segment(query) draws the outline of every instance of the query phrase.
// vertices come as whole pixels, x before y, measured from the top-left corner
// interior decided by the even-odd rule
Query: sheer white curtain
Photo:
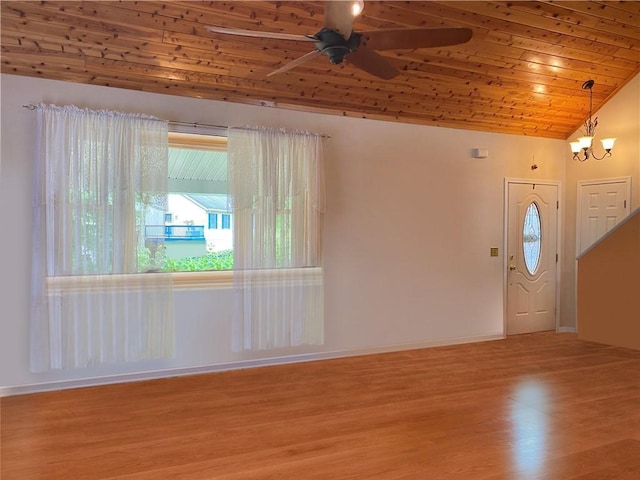
[[[323,283],[322,264],[322,217],[325,207],[321,136],[307,132],[262,128],[230,128],[228,140],[229,191],[233,203],[234,223],[234,350],[261,350],[309,344],[322,344],[324,337]]]
[[[31,352],[32,370],[66,369],[173,356],[173,308],[170,275],[158,273],[153,253],[163,246],[145,244],[145,222],[163,223],[166,206],[168,139],[168,123],[149,116],[83,109],[71,106],[38,105],[38,149],[36,163],[34,208],[34,249],[32,285]]]

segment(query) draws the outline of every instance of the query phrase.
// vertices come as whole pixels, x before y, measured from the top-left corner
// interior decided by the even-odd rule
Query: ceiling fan
[[[207,30],[213,33],[275,39],[311,42],[315,43],[315,49],[268,74],[269,76],[285,72],[322,54],[326,55],[332,64],[340,64],[346,58],[350,64],[382,79],[392,79],[400,73],[389,61],[375,51],[384,50],[409,49],[455,45],[467,42],[472,37],[472,29],[460,27],[430,27],[386,29],[357,32],[353,31],[354,18],[362,11],[364,0],[354,1],[325,1],[324,27],[314,35],[300,35],[271,32],[264,32],[218,26],[205,26]]]

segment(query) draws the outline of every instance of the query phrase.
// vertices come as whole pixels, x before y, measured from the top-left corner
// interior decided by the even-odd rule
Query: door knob
[[[511,271],[516,270],[517,267],[515,265],[511,264],[509,266],[509,270]]]

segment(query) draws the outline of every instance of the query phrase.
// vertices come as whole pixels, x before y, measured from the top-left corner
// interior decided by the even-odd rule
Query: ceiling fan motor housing
[[[328,57],[331,63],[336,64],[342,63],[346,55],[356,50],[360,44],[361,34],[354,32],[350,35],[349,39],[345,39],[341,34],[334,30],[326,28],[324,28],[317,33],[312,37],[318,40],[315,44],[316,49]]]

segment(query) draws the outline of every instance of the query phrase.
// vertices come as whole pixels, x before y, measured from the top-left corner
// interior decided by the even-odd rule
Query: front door
[[[556,330],[556,315],[558,204],[558,185],[517,182],[509,182],[507,192],[507,307],[507,319],[506,324],[507,334],[516,334],[550,330]]]

